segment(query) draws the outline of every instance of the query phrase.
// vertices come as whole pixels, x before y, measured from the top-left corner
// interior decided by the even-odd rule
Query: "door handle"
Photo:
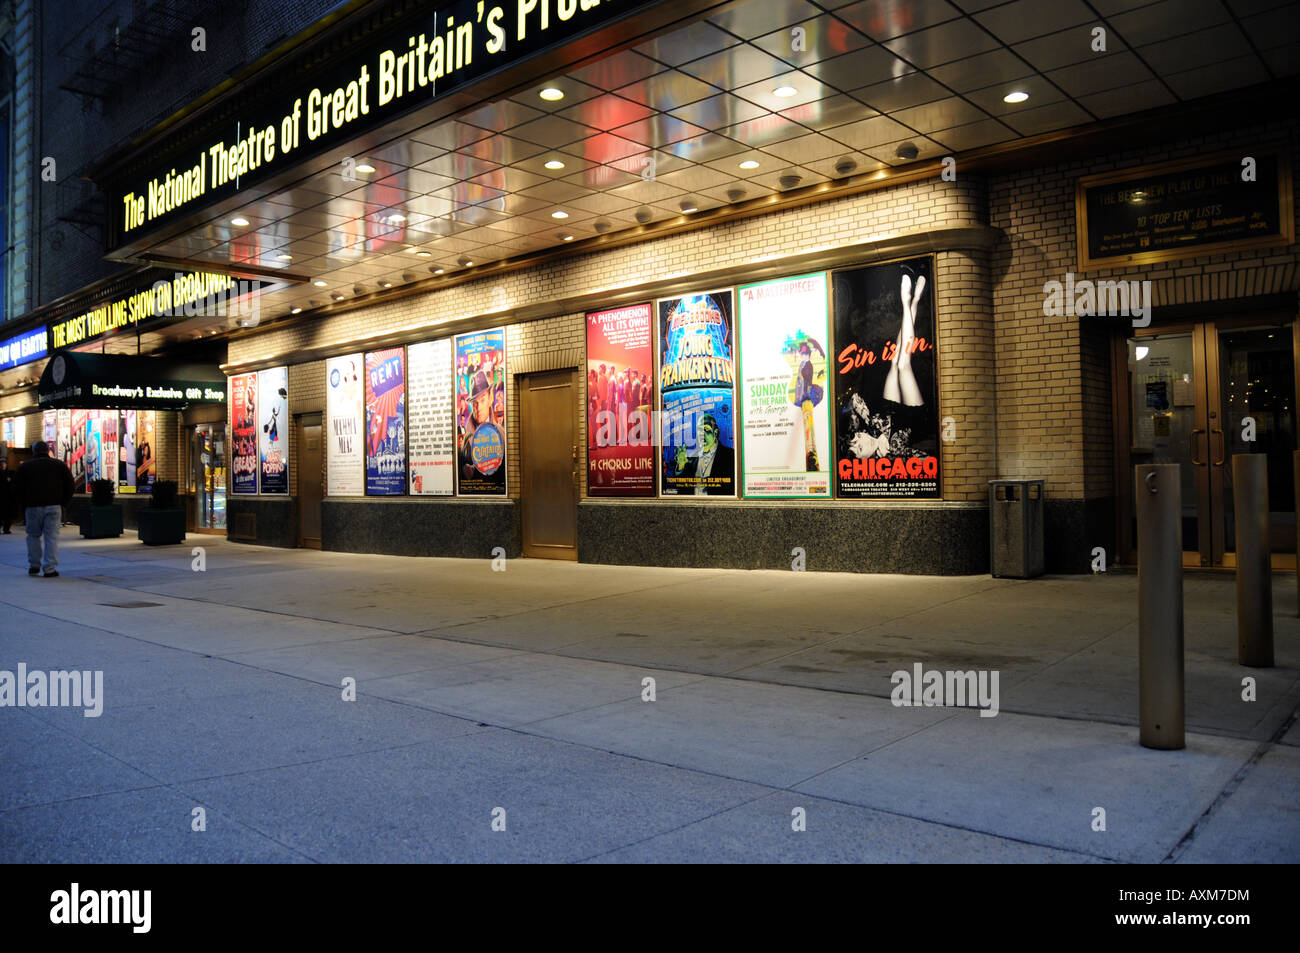
[[[1215,428],[1211,430],[1211,435],[1218,435],[1221,451],[1218,459],[1211,462],[1215,466],[1222,466],[1226,458],[1226,443],[1222,429]],[[1207,441],[1207,451],[1209,449]]]
[[[1196,459],[1196,451],[1197,447],[1196,434],[1201,433],[1207,433],[1203,428],[1195,428],[1190,431],[1189,438],[1189,451],[1192,464],[1196,466],[1206,466],[1205,461],[1200,461]]]

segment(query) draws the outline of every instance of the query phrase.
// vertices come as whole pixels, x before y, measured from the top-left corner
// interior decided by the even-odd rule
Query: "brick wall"
[[[1124,318],[1047,317],[1043,313],[1043,284],[1049,280],[1064,281],[1067,271],[1078,274],[1074,196],[1076,178],[1083,175],[1229,151],[1245,154],[1278,143],[1300,168],[1295,122],[1282,122],[1190,139],[1166,147],[1118,152],[1101,160],[1071,161],[989,180],[989,224],[1004,230],[1006,237],[993,256],[999,476],[1047,478],[1048,496],[1081,499],[1112,495],[1112,410],[1108,368],[1111,334],[1127,326]],[[1087,272],[1090,279],[1150,281],[1154,308],[1300,290],[1300,245],[1262,251],[1247,250],[1129,268],[1105,267]]]

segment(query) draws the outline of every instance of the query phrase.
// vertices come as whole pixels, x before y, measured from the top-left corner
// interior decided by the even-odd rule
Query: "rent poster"
[[[258,404],[255,419],[259,425],[257,433],[260,489],[261,494],[287,495],[289,491],[289,437],[287,367],[266,369],[258,373]]]
[[[658,300],[657,309],[659,330],[662,455],[660,461],[662,494],[667,495],[735,495],[734,403],[733,302],[731,289]]]
[[[836,491],[840,497],[934,498],[940,496],[940,465],[933,257],[922,257],[833,273],[835,353],[832,372],[837,416],[836,455]]]
[[[654,496],[655,488],[652,412],[654,406],[653,329],[653,307],[648,303],[586,314],[587,370],[588,486],[591,496]]]
[[[831,472],[828,382],[829,325],[827,275],[820,273],[743,286],[738,289],[741,392],[741,429],[744,473],[742,485],[746,497],[831,497]]]
[[[406,386],[404,348],[398,347],[365,354],[366,471],[365,492],[369,495],[404,495],[406,491]]]
[[[257,435],[259,427],[257,419],[257,373],[251,373],[230,377],[230,403],[233,434],[231,492],[237,494],[256,494],[258,490],[258,466]]]
[[[58,445],[57,439],[58,435],[58,412],[54,410],[45,410],[42,415],[42,438],[51,449],[52,453]]]
[[[453,496],[456,459],[454,422],[454,379],[452,371],[452,339],[445,338],[408,346],[409,403],[408,407],[410,492],[415,495]]]
[[[457,389],[456,414],[458,452],[458,493],[462,495],[506,495],[506,452],[505,329],[495,329],[457,336],[455,345]]]
[[[327,393],[327,427],[326,444],[327,494],[333,496],[362,496],[365,491],[365,475],[363,409],[363,354],[357,353],[329,359],[326,363]]]

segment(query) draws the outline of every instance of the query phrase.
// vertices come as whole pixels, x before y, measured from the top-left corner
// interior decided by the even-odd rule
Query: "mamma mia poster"
[[[660,462],[662,494],[668,495],[735,495],[734,402],[733,301],[730,289],[658,300],[657,307],[659,329],[662,448]]]
[[[363,386],[362,376],[364,371],[362,354],[356,353],[329,359],[326,363],[327,432],[326,443],[327,493],[332,496],[359,496],[364,494],[364,471]]]
[[[405,407],[406,399],[404,348],[398,347],[365,354],[366,462],[366,495],[403,495],[406,491],[406,434]]]
[[[259,423],[257,437],[260,466],[260,493],[265,494],[287,495],[289,475],[289,433],[290,423],[288,416],[287,367],[279,367],[258,372],[258,405],[254,419]]]
[[[937,498],[940,494],[940,464],[933,258],[928,256],[833,273],[835,353],[832,372],[837,416],[836,453],[836,492],[841,497]]]
[[[826,274],[819,273],[748,285],[738,288],[740,341],[742,447],[744,468],[743,489],[746,497],[831,497],[831,474],[828,378],[829,327]]]

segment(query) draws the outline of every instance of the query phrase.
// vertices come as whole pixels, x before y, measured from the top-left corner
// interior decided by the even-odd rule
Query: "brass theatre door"
[[[524,556],[577,560],[576,530],[578,491],[578,452],[575,423],[577,390],[573,370],[533,373],[520,378],[521,450],[522,543]]]

